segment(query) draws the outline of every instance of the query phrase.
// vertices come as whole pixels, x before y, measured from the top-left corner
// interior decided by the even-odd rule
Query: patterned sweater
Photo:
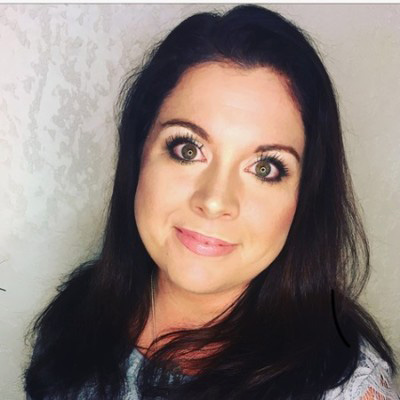
[[[390,374],[390,370],[388,365],[375,351],[368,343],[363,341],[361,345],[361,355],[359,363],[351,378],[343,385],[325,393],[324,400],[400,400],[400,394]],[[137,373],[145,357],[135,348],[130,357],[128,373],[128,380],[130,391],[124,400],[138,400],[135,382]]]
[[[389,366],[375,351],[368,343],[363,341],[361,345],[361,355],[359,363],[351,378],[343,385],[325,393],[323,400],[400,400],[400,394],[390,374]],[[136,378],[141,364],[144,360],[144,356],[135,348],[130,355],[127,373],[128,393],[123,400],[139,400],[136,385]],[[82,391],[77,400],[85,400],[93,397],[89,396],[91,391],[89,387]],[[28,395],[27,400],[31,400]]]

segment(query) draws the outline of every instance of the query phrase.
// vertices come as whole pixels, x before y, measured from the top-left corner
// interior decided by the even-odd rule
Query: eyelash
[[[171,158],[183,164],[190,164],[196,161],[187,160],[177,157],[173,150],[177,145],[182,144],[190,143],[196,146],[200,150],[202,149],[203,145],[198,142],[193,135],[188,133],[182,134],[179,133],[169,137],[166,140],[166,148]],[[272,179],[270,178],[261,178],[256,176],[258,180],[262,183],[267,183],[274,184],[280,182],[281,180],[289,175],[288,169],[283,161],[279,155],[271,155],[267,156],[262,153],[258,158],[255,163],[262,161],[272,164],[276,167],[279,172],[278,177]]]

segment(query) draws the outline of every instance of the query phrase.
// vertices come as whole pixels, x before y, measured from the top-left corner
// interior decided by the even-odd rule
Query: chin
[[[218,292],[221,290],[221,286],[218,281],[217,277],[213,276],[205,271],[203,266],[203,268],[193,268],[189,271],[183,272],[182,268],[178,271],[169,271],[168,278],[171,282],[173,284],[183,290],[196,294],[210,294]]]

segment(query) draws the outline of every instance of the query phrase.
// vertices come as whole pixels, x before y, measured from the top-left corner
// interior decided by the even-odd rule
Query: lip
[[[222,246],[233,246],[236,244],[231,243],[212,237],[203,235],[197,232],[186,229],[180,227],[176,227],[176,229],[180,231],[184,234],[192,237],[198,241],[202,243],[207,245]]]
[[[237,245],[226,242],[222,240],[199,234],[199,233],[182,228],[175,227],[177,236],[180,241],[183,245],[194,253],[199,255],[206,256],[217,256],[226,255],[230,253],[235,249]]]

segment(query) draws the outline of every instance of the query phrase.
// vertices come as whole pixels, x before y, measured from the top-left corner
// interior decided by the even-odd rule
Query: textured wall
[[[29,322],[54,294],[60,276],[97,251],[101,237],[106,207],[110,194],[114,166],[115,132],[113,109],[122,78],[141,57],[151,44],[160,38],[181,19],[197,11],[231,8],[229,5],[140,5],[0,5],[0,287],[7,291],[0,291],[0,388],[1,398],[6,400],[23,399],[20,376],[28,355],[22,339]],[[372,246],[372,276],[362,299],[379,322],[389,341],[400,356],[400,316],[398,310],[400,302],[400,273],[397,254],[399,247],[400,164],[398,155],[400,148],[400,125],[398,114],[400,107],[400,5],[296,5],[270,6],[302,25],[314,37],[338,90],[351,169]]]

